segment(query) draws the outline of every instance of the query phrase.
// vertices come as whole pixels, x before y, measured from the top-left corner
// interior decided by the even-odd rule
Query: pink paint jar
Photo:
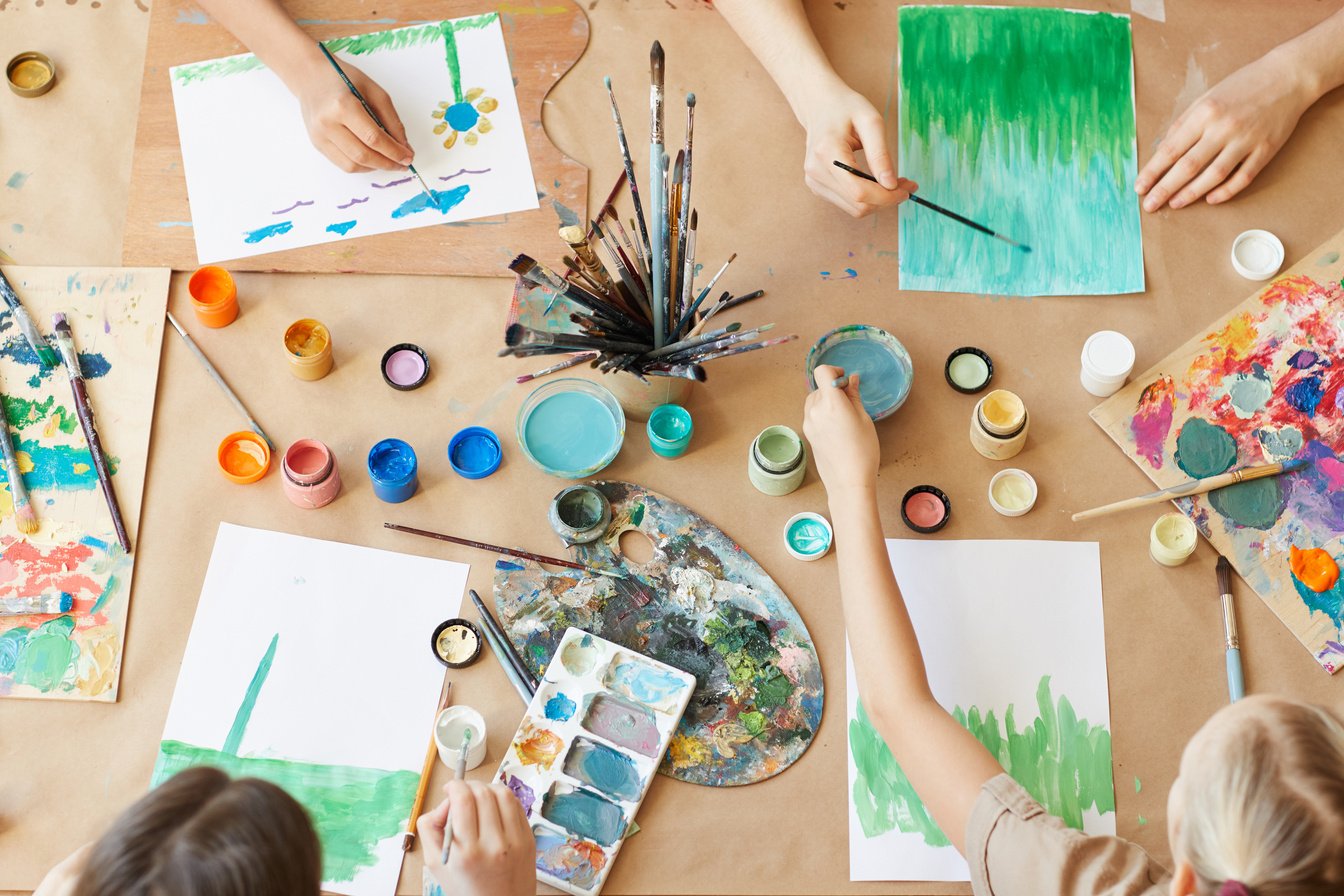
[[[329,448],[319,441],[311,439],[301,439],[292,444],[285,452],[282,462],[282,486],[286,495],[296,506],[307,509],[316,509],[327,505],[337,497],[341,488],[341,482],[335,458]]]

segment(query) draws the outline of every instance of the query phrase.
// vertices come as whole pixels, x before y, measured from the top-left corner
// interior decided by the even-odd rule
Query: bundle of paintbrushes
[[[664,149],[664,53],[656,41],[651,51],[649,215],[647,220],[629,146],[609,77],[605,81],[634,212],[627,232],[609,199],[586,231],[581,225],[561,226],[559,235],[573,253],[564,257],[564,275],[522,254],[509,267],[520,278],[519,295],[537,290],[547,297],[547,312],[562,298],[569,313],[559,329],[551,329],[554,319],[547,317],[547,330],[514,321],[507,329],[502,355],[574,354],[572,358],[518,380],[525,381],[586,362],[605,372],[627,372],[643,380],[649,375],[705,381],[704,363],[792,341],[796,335],[760,339],[774,324],[743,330],[737,321],[711,327],[709,322],[722,312],[764,294],[761,290],[736,296],[726,289],[713,301],[707,301],[736,255],[730,256],[704,286],[697,289],[696,237],[700,220],[691,203],[695,95],[688,94],[685,143],[671,167]]]

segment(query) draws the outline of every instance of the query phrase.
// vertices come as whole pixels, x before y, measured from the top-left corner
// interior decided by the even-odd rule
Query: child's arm
[[[1203,95],[1173,123],[1152,158],[1139,173],[1135,186],[1146,211],[1156,211],[1169,201],[1174,210],[1206,196],[1211,205],[1225,201],[1242,191],[1286,143],[1302,114],[1324,94],[1344,84],[1344,11],[1340,11],[1305,33],[1281,45],[1224,79]]]
[[[392,134],[384,133],[364,110],[319,49],[317,43],[298,26],[276,0],[198,0],[204,11],[241,41],[278,76],[299,101],[306,127],[314,146],[336,166],[348,172],[403,169],[414,160],[401,121],[388,94],[354,65],[341,61],[341,67]]]
[[[714,5],[765,68],[788,101],[798,121],[808,133],[804,168],[805,182],[813,193],[858,218],[907,199],[917,185],[898,177],[886,140],[884,119],[867,99],[852,89],[837,74],[818,43],[799,0],[718,0]],[[833,166],[834,159],[855,166],[855,152],[862,148],[869,168],[881,185],[860,179]]]
[[[861,405],[856,377],[844,390],[830,385],[843,371],[822,365],[814,374],[819,387],[807,398],[804,428],[827,491],[836,540],[844,618],[862,700],[869,717],[937,823],[957,849],[964,852],[967,823],[983,784],[1004,771],[990,753],[935,701],[930,690],[918,642],[889,561],[875,496],[879,451],[875,428]]]

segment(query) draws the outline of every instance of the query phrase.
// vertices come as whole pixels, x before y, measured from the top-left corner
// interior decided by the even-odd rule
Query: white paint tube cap
[[[1231,251],[1231,262],[1236,271],[1244,278],[1255,281],[1265,281],[1277,274],[1283,263],[1285,255],[1284,246],[1277,236],[1265,230],[1254,229],[1243,232],[1235,238]]]

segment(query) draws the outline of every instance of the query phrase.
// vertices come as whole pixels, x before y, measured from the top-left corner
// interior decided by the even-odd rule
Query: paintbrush
[[[634,268],[634,272],[639,278],[642,289],[641,306],[647,305],[647,297],[650,291],[650,285],[645,262],[639,251],[638,241],[632,242],[613,207],[609,205],[601,210],[598,217],[599,223],[603,216],[608,217],[615,228],[615,233],[619,240],[619,245],[624,247],[626,251],[621,255],[624,261],[634,263],[626,265]],[[610,226],[607,232],[612,233]]]
[[[707,341],[705,336],[697,337],[696,344],[675,353],[666,359],[672,362],[682,362],[695,359],[756,338],[762,334],[774,328],[775,324],[771,323],[752,330],[737,332],[725,335],[717,335]]]
[[[665,327],[666,293],[665,250],[667,234],[666,211],[666,190],[664,185],[665,163],[663,140],[663,102],[665,57],[660,42],[654,41],[650,53],[651,75],[650,102],[650,190],[652,194],[650,258],[653,293],[651,300],[652,325],[655,348],[662,346],[665,340]]]
[[[534,329],[516,323],[510,325],[506,331],[506,349],[552,347],[567,350],[600,349],[621,352],[644,352],[648,347],[645,343],[621,342],[575,334],[553,333]]]
[[[69,612],[73,606],[73,597],[67,592],[50,592],[37,596],[0,598],[0,616],[35,615],[54,615]]]
[[[1031,247],[1013,240],[973,220],[956,213],[946,208],[924,199],[913,192],[909,197],[911,201],[1006,243],[1023,252],[1031,253]],[[875,183],[881,183],[874,176],[835,159],[834,165],[852,174]]]
[[[469,591],[470,598],[477,609],[484,629],[489,631],[499,642],[503,648],[509,665],[514,669],[528,686],[529,692],[534,693],[539,683],[516,650],[499,623],[485,605],[475,589]]]
[[[350,92],[358,101],[377,127],[394,140],[390,132],[360,92],[346,74],[338,62],[323,43],[317,42],[323,53]],[[440,207],[438,198],[430,189],[412,163],[407,168],[436,209]]]
[[[510,663],[504,647],[494,631],[487,627],[483,627],[482,632],[491,652],[499,663],[507,678],[525,705],[530,704],[532,696],[535,692],[535,686],[529,686],[528,682],[521,677],[518,672]]]
[[[600,313],[609,319],[616,320],[641,332],[649,331],[648,325],[637,321],[626,312],[615,305],[560,277],[527,255],[518,255],[510,265],[510,270],[529,283],[560,294],[570,301],[581,306]]]
[[[680,290],[679,286],[680,256],[678,252],[682,238],[682,229],[685,225],[680,219],[679,212],[683,187],[684,167],[684,150],[679,150],[673,166],[670,181],[668,216],[668,240],[669,254],[667,268],[668,285],[667,298],[669,309],[668,322],[678,320],[680,315],[679,304]]]
[[[37,356],[39,362],[45,369],[59,364],[57,355],[46,338],[39,331],[4,274],[0,270],[0,297],[5,303],[23,335]]]
[[[620,191],[621,186],[627,182],[627,173],[623,170],[619,176],[614,186],[608,195],[603,206],[609,206],[613,204]],[[591,229],[587,232],[587,238],[591,239],[594,235]],[[632,193],[634,188],[632,187]]]
[[[678,304],[680,311],[684,313],[685,309],[690,305],[692,300],[695,269],[696,242],[698,225],[698,216],[695,210],[692,210],[689,217],[687,238],[685,244],[685,252],[681,280],[682,284]],[[673,333],[674,337],[680,334],[680,327]]]
[[[610,295],[616,288],[608,273],[596,256],[588,242],[583,228],[576,225],[559,228],[559,237],[574,250],[580,271],[597,284],[604,294]]]
[[[606,570],[587,566],[576,562],[532,553],[517,549],[498,546],[445,534],[385,522],[386,528],[452,543],[509,556],[615,578],[623,577],[624,573],[614,570]]]
[[[273,450],[274,445],[234,392],[228,385],[222,376],[187,332],[171,313],[167,312],[168,321],[209,375],[225,394],[242,416],[246,419],[251,430],[263,438]]]
[[[602,230],[600,225],[595,218],[591,224],[600,243],[608,254],[616,270],[624,289],[622,293],[623,301],[632,311],[639,308],[642,314],[641,304],[642,296],[642,282],[635,279],[629,268],[628,260],[623,257],[618,247],[613,245],[606,232]]]
[[[720,310],[727,310],[755,299],[761,297],[765,294],[765,290],[756,290],[741,296],[730,297],[727,301],[723,302]]]
[[[571,358],[531,374],[521,375],[515,379],[519,385],[578,365],[598,358],[600,353],[595,351],[589,351],[578,354]]]
[[[604,292],[604,288],[583,270],[579,262],[570,256],[562,256],[562,260],[569,272],[565,278],[569,282],[574,275],[580,277],[591,291],[602,294],[610,299],[610,295]],[[553,302],[548,304],[545,313],[549,315]]]
[[[689,222],[691,208],[692,162],[694,115],[696,100],[694,93],[688,93],[686,98],[687,112],[683,175],[681,188],[678,192],[678,200],[674,211],[678,216],[678,242],[675,248],[675,260],[674,279],[679,285],[673,291],[672,299],[675,309],[675,317],[679,319],[690,299],[690,294],[685,290],[683,269],[686,263]],[[682,277],[675,276],[680,272]]]
[[[473,733],[471,727],[466,726],[463,734],[463,738],[459,753],[459,757],[455,772],[455,779],[461,781],[465,775],[468,752]],[[449,859],[452,843],[452,821],[451,808],[445,823],[444,840],[440,859],[442,866],[447,866]]]
[[[403,852],[410,851],[416,837],[416,822],[422,810],[437,752],[437,747],[434,731],[439,713],[449,705],[452,683],[446,676],[435,713],[428,747],[415,797],[408,822],[408,828],[403,837],[401,848]]]
[[[19,466],[6,415],[3,409],[6,399],[0,390],[0,423],[4,423],[0,438],[0,453],[3,457],[16,523],[19,531],[27,536],[37,531],[39,526],[34,507],[29,497]]]
[[[131,547],[111,478],[112,474],[96,428],[94,413],[89,400],[73,339],[73,335],[64,313],[59,312],[53,315],[54,336],[61,359],[65,366],[72,389],[76,408],[105,499],[111,514],[118,540],[123,550],[129,554]]]
[[[649,251],[650,241],[638,188],[631,155],[622,121],[612,87],[611,79],[608,75],[603,81],[608,92],[626,179],[629,185],[635,215],[634,220],[638,225],[638,231],[646,253]]]
[[[756,350],[787,343],[797,339],[796,334],[789,335],[746,345],[735,346],[731,348],[696,358],[696,364],[702,364],[712,360],[733,356]]]
[[[1220,556],[1216,565],[1216,573],[1222,608],[1225,638],[1225,659],[1229,696],[1231,702],[1236,702],[1244,697],[1244,680],[1239,643],[1239,635],[1235,616],[1230,579],[1231,565],[1225,557]]]
[[[644,355],[645,359],[654,359],[682,352],[723,337],[736,332],[741,329],[741,324],[735,322],[725,327],[698,337],[684,339],[678,342],[667,345],[662,348],[648,352]]]
[[[734,252],[730,257],[712,278],[710,282],[704,287],[677,324],[675,335],[680,335],[690,323],[700,306],[716,285],[729,266],[737,256]]]
[[[644,373],[653,376],[676,378],[682,378],[699,382],[706,382],[707,374],[699,364],[653,364],[643,368]]]
[[[1306,458],[1243,468],[1206,478],[1191,480],[1141,496],[1121,501],[1073,514],[1071,518],[1076,522],[1148,505],[1157,504],[1183,497],[1192,497],[1242,482],[1299,471],[1309,465],[1311,461]]]

